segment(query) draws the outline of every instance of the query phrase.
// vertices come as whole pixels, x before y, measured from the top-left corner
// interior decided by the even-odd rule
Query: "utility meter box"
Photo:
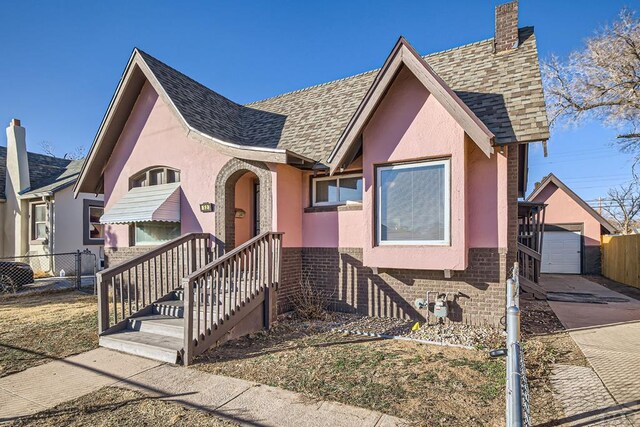
[[[448,302],[446,299],[442,298],[438,298],[434,304],[433,312],[436,317],[439,318],[446,318],[448,315]]]

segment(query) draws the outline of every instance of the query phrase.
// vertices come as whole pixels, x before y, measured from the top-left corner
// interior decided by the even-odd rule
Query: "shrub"
[[[296,313],[300,318],[308,320],[317,319],[325,319],[331,295],[324,290],[316,288],[312,282],[309,271],[303,271],[300,279],[290,298],[290,300]]]

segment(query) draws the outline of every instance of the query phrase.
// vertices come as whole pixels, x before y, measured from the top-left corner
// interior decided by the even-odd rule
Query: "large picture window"
[[[341,176],[314,178],[312,184],[312,205],[317,206],[338,205],[350,202],[362,202],[363,189],[362,184],[363,182],[361,174],[351,174]]]
[[[445,159],[377,167],[377,207],[376,220],[378,245],[446,245],[450,243],[450,161]]]
[[[157,245],[168,241],[180,236],[181,226],[179,222],[143,222],[133,224],[133,235],[135,246],[153,245]]]

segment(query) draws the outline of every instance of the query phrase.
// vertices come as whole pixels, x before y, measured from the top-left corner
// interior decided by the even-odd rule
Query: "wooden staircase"
[[[210,262],[209,236],[197,234],[186,235],[122,264],[98,273],[100,346],[165,362],[189,364],[195,356],[222,342],[269,326],[275,313],[274,299],[269,294],[276,291],[280,278],[281,233],[266,232],[258,236],[226,254]]]

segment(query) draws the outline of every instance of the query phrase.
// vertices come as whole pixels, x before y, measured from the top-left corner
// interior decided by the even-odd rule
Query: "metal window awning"
[[[180,222],[180,183],[171,183],[167,184],[133,188],[103,215],[100,219],[100,223],[105,224],[112,224],[155,221],[174,222]]]

